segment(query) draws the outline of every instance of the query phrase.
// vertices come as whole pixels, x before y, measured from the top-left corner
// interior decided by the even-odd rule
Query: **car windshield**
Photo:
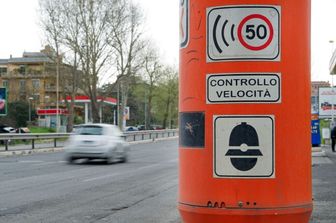
[[[81,127],[76,127],[75,132],[75,134],[80,135],[103,135],[103,128],[100,126],[79,126]]]

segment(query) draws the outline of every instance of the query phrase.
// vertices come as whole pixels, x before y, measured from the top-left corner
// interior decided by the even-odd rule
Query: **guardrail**
[[[148,140],[150,139],[154,140],[158,138],[162,138],[173,137],[178,135],[178,130],[176,129],[167,129],[165,130],[148,130],[142,131],[124,132],[124,134],[125,140],[129,142],[134,141]]]
[[[3,143],[5,147],[5,151],[8,151],[9,146],[11,141],[16,140],[31,140],[32,144],[31,149],[35,149],[35,144],[36,140],[47,139],[52,139],[54,143],[54,147],[57,147],[57,139],[65,139],[69,137],[73,133],[38,133],[40,134],[32,133],[9,133],[7,134],[0,134],[0,142],[2,142]],[[140,131],[128,132],[124,132],[124,137],[127,142],[147,140],[154,140],[158,138],[162,138],[173,137],[178,135],[178,130],[176,129],[168,129],[166,130],[156,130]]]

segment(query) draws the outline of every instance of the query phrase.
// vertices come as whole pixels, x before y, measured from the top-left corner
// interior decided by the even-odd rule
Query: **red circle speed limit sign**
[[[244,18],[241,22],[238,27],[238,37],[241,44],[248,49],[256,51],[262,50],[269,46],[273,39],[274,33],[273,27],[271,21],[270,23],[269,19],[264,16],[260,14],[253,14]]]
[[[208,8],[207,11],[207,62],[211,62],[235,60],[239,60],[243,61],[250,60],[280,61],[281,54],[280,47],[281,8],[277,6],[228,6]]]

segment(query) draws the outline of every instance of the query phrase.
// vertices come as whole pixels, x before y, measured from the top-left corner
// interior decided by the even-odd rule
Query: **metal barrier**
[[[34,149],[36,140],[47,139],[53,139],[54,143],[54,147],[57,147],[57,139],[65,139],[69,137],[73,133],[38,133],[40,134],[32,133],[10,133],[6,134],[0,134],[0,142],[2,142],[3,143],[5,147],[5,151],[8,151],[9,143],[13,140],[31,140],[32,144],[32,145],[31,149]],[[178,130],[176,129],[168,129],[166,130],[155,130],[143,131],[125,132],[124,131],[123,136],[127,142],[147,140],[154,140],[158,138],[162,138],[173,137],[178,135]]]
[[[142,131],[124,132],[124,134],[125,140],[129,142],[136,141],[149,140],[153,140],[157,138],[162,138],[173,137],[178,135],[178,130],[176,129],[169,129],[164,130],[150,130]]]

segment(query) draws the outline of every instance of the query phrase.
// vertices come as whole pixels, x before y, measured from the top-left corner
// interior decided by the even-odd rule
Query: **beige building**
[[[13,58],[11,55],[9,59],[0,59],[0,86],[7,87],[8,102],[21,101],[30,101],[36,110],[37,108],[56,107],[56,67],[55,62],[51,59],[52,57],[46,55],[52,55],[53,50],[49,46],[39,52],[24,52],[22,57]],[[63,86],[69,84],[64,77],[64,72],[60,72],[60,78],[59,97],[62,98]],[[62,67],[70,67],[66,65]]]
[[[330,83],[325,81],[312,81],[311,84],[311,96],[318,96],[318,92],[320,87],[331,87]]]

